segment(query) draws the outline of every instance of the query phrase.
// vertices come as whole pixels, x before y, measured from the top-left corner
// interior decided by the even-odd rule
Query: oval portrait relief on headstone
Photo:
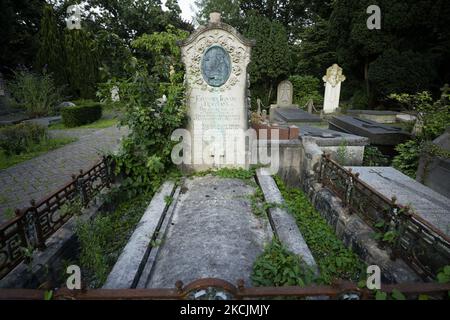
[[[231,70],[231,60],[230,56],[226,50],[220,46],[215,45],[211,47],[206,50],[203,56],[201,68],[202,70],[202,75],[205,81],[211,86],[215,87],[219,87],[226,83],[230,76]]]

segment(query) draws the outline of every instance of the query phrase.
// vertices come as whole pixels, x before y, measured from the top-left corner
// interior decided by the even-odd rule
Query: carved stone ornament
[[[332,66],[327,69],[327,74],[323,77],[323,81],[329,83],[333,87],[335,87],[340,83],[346,80],[346,78],[343,74],[343,69],[336,64],[333,64]]]
[[[214,18],[207,26],[201,26],[186,40],[181,43],[182,51],[182,59],[186,67],[186,83],[191,88],[195,87],[212,92],[217,91],[226,91],[238,83],[250,60],[250,52],[254,42],[246,39],[239,34],[234,28]]]

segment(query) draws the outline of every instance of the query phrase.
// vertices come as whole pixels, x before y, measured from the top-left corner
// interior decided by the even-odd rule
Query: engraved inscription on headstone
[[[247,81],[247,66],[250,61],[250,55],[253,42],[244,38],[233,27],[220,22],[220,14],[212,14],[210,24],[199,27],[190,37],[181,43],[182,59],[186,67],[186,97],[189,121],[187,126],[192,138],[192,169],[200,171],[215,167],[241,167],[245,165],[246,147],[244,132],[248,129]]]
[[[211,86],[215,87],[219,87],[226,83],[229,78],[231,71],[231,62],[230,55],[220,46],[213,46],[208,48],[204,54],[202,61],[202,75],[205,81]]]

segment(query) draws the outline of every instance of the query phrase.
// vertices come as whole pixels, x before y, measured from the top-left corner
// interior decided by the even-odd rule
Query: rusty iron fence
[[[51,299],[58,300],[178,300],[230,300],[272,298],[284,297],[296,299],[318,297],[339,300],[363,300],[375,298],[375,291],[360,288],[356,283],[341,281],[336,282],[331,285],[315,285],[303,287],[294,286],[276,287],[246,287],[243,280],[239,280],[236,286],[224,280],[212,278],[207,278],[194,281],[184,286],[182,282],[178,280],[173,288],[129,289],[91,289],[71,290],[63,288],[52,291]],[[381,291],[389,295],[396,291],[401,292],[406,299],[417,299],[419,295],[428,295],[430,299],[447,299],[450,288],[450,284],[428,283],[403,283],[405,284],[381,285]],[[44,300],[48,290],[20,289],[0,289],[0,300]]]
[[[0,226],[0,279],[6,275],[21,262],[29,258],[33,249],[45,250],[46,240],[51,236],[74,215],[80,212],[82,208],[88,206],[89,202],[105,187],[109,187],[113,179],[113,164],[110,157],[103,157],[102,160],[85,172],[81,170],[78,175],[73,175],[71,181],[55,192],[47,197],[37,202],[33,200],[30,201],[30,207],[22,209],[16,209],[14,218]]]
[[[450,264],[450,238],[434,226],[415,213],[408,207],[397,204],[395,197],[388,199],[360,179],[358,173],[354,174],[351,170],[347,170],[331,159],[330,155],[323,155],[319,177],[319,181],[328,188],[340,198],[351,214],[357,214],[372,228],[376,231],[375,234],[379,236],[379,245],[390,249],[392,259],[401,258],[424,279],[431,280],[435,278],[440,269]]]

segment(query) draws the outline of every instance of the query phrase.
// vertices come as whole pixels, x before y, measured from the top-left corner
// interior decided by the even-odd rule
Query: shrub
[[[19,154],[27,150],[31,145],[40,143],[43,140],[47,138],[47,130],[45,127],[32,123],[24,123],[26,122],[15,125],[0,128],[0,148],[4,150],[5,154],[8,155]]]
[[[364,155],[363,166],[388,166],[389,164],[389,160],[386,156],[382,154],[378,148],[373,146],[368,146],[366,147],[365,148]]]
[[[398,145],[395,149],[399,154],[394,158],[392,163],[393,167],[400,171],[411,178],[415,179],[418,166],[419,160],[422,150],[422,143],[419,139],[414,139]]]
[[[8,88],[10,91],[14,101],[17,105],[17,106],[25,108],[28,114],[33,117],[46,116],[52,113],[57,103],[61,101],[61,96],[62,88],[55,85],[52,77],[48,74],[41,75],[25,71],[20,71],[15,73],[15,79],[8,84]]]
[[[294,75],[289,78],[293,85],[294,91],[294,95],[293,99],[295,103],[302,107],[311,99],[312,99],[315,104],[323,104],[323,98],[319,91],[320,85],[320,80],[312,76],[306,76]]]
[[[351,107],[353,109],[367,109],[369,104],[369,99],[365,90],[361,89],[357,90],[356,90],[350,101]]]
[[[100,103],[88,101],[85,101],[80,104],[74,107],[70,107],[62,109],[61,113],[63,124],[67,127],[75,127],[94,122],[98,120],[102,117],[102,106]]]

